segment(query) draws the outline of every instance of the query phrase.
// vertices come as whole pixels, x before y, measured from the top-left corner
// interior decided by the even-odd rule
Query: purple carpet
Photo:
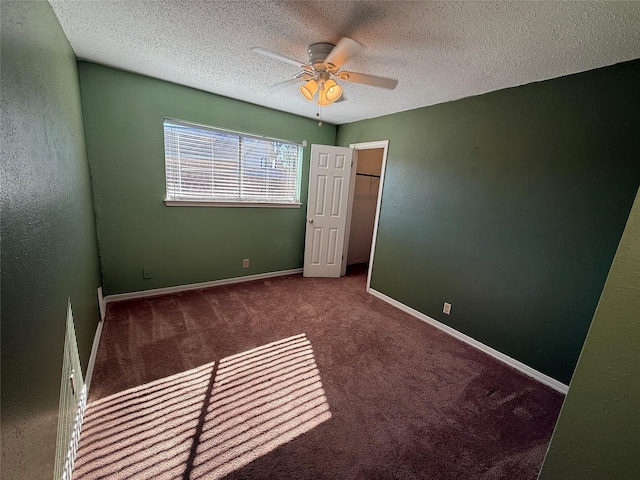
[[[342,279],[309,279],[297,275],[109,304],[94,372],[74,478],[149,479],[536,479],[564,396],[366,293],[364,269],[355,269]]]

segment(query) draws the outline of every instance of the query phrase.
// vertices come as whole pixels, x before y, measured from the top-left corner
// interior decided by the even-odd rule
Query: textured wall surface
[[[585,479],[590,478],[640,479],[640,418],[638,410],[640,403],[640,189],[638,194],[611,268],[564,404],[539,479],[544,480]]]
[[[96,290],[100,282],[89,172],[81,113],[79,82],[76,60],[48,2],[2,2],[1,46],[2,146],[1,302],[2,316],[1,334],[2,416],[2,479],[47,479],[52,478],[68,297],[72,301],[79,351],[83,369],[87,366],[98,317]]]
[[[112,294],[214,280],[302,267],[309,157],[311,143],[335,144],[335,126],[324,124],[321,128],[314,121],[146,77],[90,63],[80,62],[80,75],[89,160],[91,166],[95,207],[105,294]],[[304,149],[301,199],[303,206],[298,208],[168,207],[164,204],[166,189],[165,181],[163,117],[173,118],[231,130],[297,142],[308,141]],[[151,268],[152,279],[143,279],[142,268]],[[250,258],[250,268],[242,269],[242,258]]]
[[[640,110],[640,60],[619,65],[338,127],[338,145],[386,139],[390,142],[371,287],[567,384],[570,379],[640,181],[638,114]],[[453,303],[451,316],[442,313],[443,302]]]

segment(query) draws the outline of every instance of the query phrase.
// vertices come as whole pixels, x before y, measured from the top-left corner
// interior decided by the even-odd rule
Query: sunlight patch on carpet
[[[212,400],[206,413],[205,422],[194,463],[191,478],[219,478],[284,444],[329,419],[331,416],[310,343],[303,334],[220,360],[213,390]]]
[[[74,478],[179,478],[183,479],[220,478],[301,435],[329,419],[331,415],[310,342],[303,333],[250,350],[104,398],[89,405],[81,438],[81,454],[74,472]]]

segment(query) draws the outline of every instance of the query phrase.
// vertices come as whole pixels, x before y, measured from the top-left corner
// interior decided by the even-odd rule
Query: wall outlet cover
[[[451,307],[452,307],[450,303],[445,302],[444,305],[443,309],[443,313],[447,314],[448,316],[451,312]]]

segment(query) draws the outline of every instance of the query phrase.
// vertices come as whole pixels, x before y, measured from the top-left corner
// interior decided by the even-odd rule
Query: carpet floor
[[[102,332],[74,474],[75,479],[439,479],[536,479],[564,396],[365,292],[366,271],[357,267],[340,279],[305,278],[297,275],[110,303]]]

